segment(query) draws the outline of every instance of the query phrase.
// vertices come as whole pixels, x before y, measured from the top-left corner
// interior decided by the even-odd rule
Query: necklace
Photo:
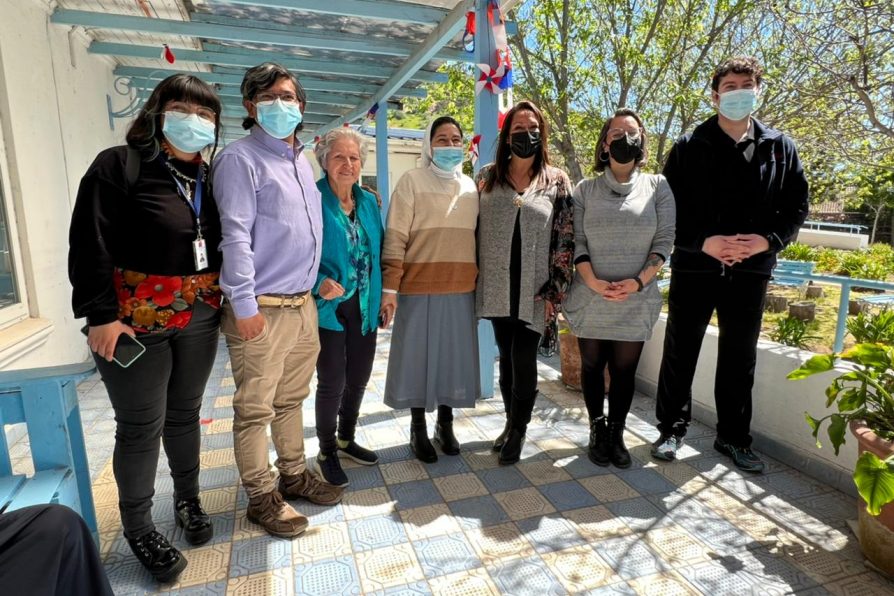
[[[513,189],[516,193],[512,203],[519,208],[525,203],[525,196],[530,186],[532,179],[528,173],[528,184],[524,186],[522,191],[518,191],[517,189],[523,186],[519,182],[516,174],[511,171],[507,172],[507,177]]]
[[[181,172],[169,161],[163,161],[169,170],[175,177],[185,182],[183,189],[186,195],[187,200],[191,202],[193,199],[193,192],[189,184],[196,185],[196,178],[189,177]],[[202,181],[204,184],[206,171],[200,164],[199,168]]]

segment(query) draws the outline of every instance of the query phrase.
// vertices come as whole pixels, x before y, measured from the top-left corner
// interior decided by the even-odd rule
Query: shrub
[[[886,308],[876,313],[862,312],[856,316],[847,320],[847,330],[855,339],[857,343],[882,343],[888,345],[894,345],[894,309],[890,310]]]
[[[816,258],[816,268],[818,272],[836,275],[842,274],[841,263],[844,251],[832,249],[823,248],[817,251]]]
[[[890,271],[894,271],[894,247],[886,243],[874,243],[865,250],[866,254],[871,257],[872,261],[880,264]]]
[[[808,323],[789,315],[783,318],[778,319],[776,323],[776,328],[768,334],[772,340],[787,346],[796,347],[800,349],[808,349],[807,342],[821,339],[816,336],[808,335]]]
[[[818,251],[813,247],[801,243],[793,242],[779,253],[779,257],[784,259],[800,261],[815,261]]]

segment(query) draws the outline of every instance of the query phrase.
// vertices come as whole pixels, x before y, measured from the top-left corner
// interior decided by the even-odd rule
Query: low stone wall
[[[813,354],[767,341],[759,341],[758,355],[753,398],[752,434],[755,448],[817,479],[848,493],[856,495],[851,474],[857,457],[856,439],[849,435],[837,458],[823,427],[820,436],[823,447],[818,450],[804,416],[805,410],[818,418],[825,415],[825,389],[834,374],[828,373],[797,381],[787,380],[785,376]],[[716,424],[716,412],[713,389],[716,366],[718,329],[709,325],[702,347],[693,385],[693,417],[713,428]],[[666,315],[662,314],[655,328],[652,339],[646,343],[637,373],[637,389],[647,395],[655,397],[666,325]]]

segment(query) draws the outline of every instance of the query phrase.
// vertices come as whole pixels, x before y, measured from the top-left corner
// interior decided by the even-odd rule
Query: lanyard
[[[189,194],[186,187],[178,179],[173,172],[170,172],[172,178],[176,185],[181,196],[195,214],[196,220],[197,238],[202,239],[200,215],[201,211],[203,184],[202,168],[201,165],[197,172],[194,197],[190,201]]]

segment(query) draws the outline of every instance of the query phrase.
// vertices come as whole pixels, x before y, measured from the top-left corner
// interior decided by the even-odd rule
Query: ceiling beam
[[[226,0],[231,4],[235,4],[294,10],[361,18],[418,23],[433,25],[438,23],[447,14],[447,10],[421,5],[389,0],[233,0]]]
[[[64,9],[58,7],[51,16],[51,23],[112,30],[118,30],[239,42],[322,49],[399,56],[408,56],[414,53],[417,44],[371,38],[367,36],[341,33],[337,34],[316,32],[274,29],[250,26],[253,22],[236,19],[193,14],[194,21],[183,21],[168,19],[153,19],[137,16]],[[433,53],[432,58],[468,61],[472,59],[471,55],[461,50],[443,50]]]
[[[394,68],[379,65],[369,62],[311,60],[286,54],[275,54],[267,51],[233,48],[206,43],[203,51],[172,47],[178,61],[195,63],[236,67],[251,67],[266,61],[274,61],[296,73],[327,74],[337,72],[347,77],[354,77],[387,79],[394,72]],[[99,55],[156,60],[163,66],[158,47],[108,42],[92,41],[87,52]],[[445,83],[449,77],[444,73],[419,70],[410,79],[419,82],[430,82]]]
[[[474,8],[474,0],[461,0],[429,35],[424,42],[404,63],[367,103],[361,103],[358,108],[342,118],[335,119],[320,129],[317,134],[322,134],[340,125],[344,122],[351,122],[364,116],[371,106],[388,99],[398,89],[403,86],[415,70],[432,59],[442,46],[453,38],[464,26],[466,13]]]
[[[147,67],[117,66],[114,71],[115,76],[144,78],[150,80],[162,80],[172,75],[181,73],[194,75],[210,84],[222,84],[240,87],[245,75],[202,71],[182,71],[170,69],[159,69]],[[379,89],[379,85],[374,85],[340,81],[332,81],[315,77],[299,77],[299,81],[308,92],[313,91],[352,94],[368,96],[376,93]],[[403,88],[394,94],[399,97],[426,97],[426,90],[419,88]]]

